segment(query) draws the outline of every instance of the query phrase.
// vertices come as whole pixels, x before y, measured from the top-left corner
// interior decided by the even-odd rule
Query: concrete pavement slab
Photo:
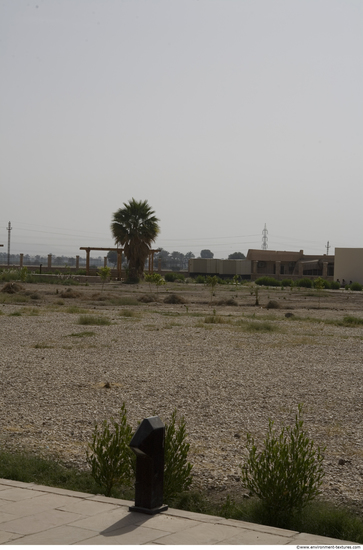
[[[0,511],[0,524],[6,522],[10,521],[14,519],[16,519],[16,517],[15,515]]]
[[[62,506],[57,506],[57,509],[68,512],[78,513],[84,516],[91,516],[108,512],[112,510],[119,509],[115,504],[110,504],[102,502],[98,502],[89,500],[82,500],[81,499]]]
[[[47,512],[44,512],[29,516],[22,517],[11,521],[0,524],[0,528],[5,531],[15,533],[26,535],[31,534],[69,523],[78,519],[84,518],[78,514],[73,514],[56,510],[51,510]]]
[[[102,532],[102,533],[107,534],[117,530],[120,530],[131,525],[140,526],[148,520],[150,516],[143,514],[133,512],[129,512],[128,508],[123,507],[119,507],[113,510],[79,520],[71,523],[73,526],[82,528],[92,530],[98,533]]]
[[[238,536],[241,530],[233,526],[199,523],[194,526],[179,532],[164,536],[157,541],[160,543],[170,545],[179,544],[183,545],[198,544],[207,545],[216,544],[230,538]]]
[[[151,528],[158,529],[172,533],[175,533],[195,526],[198,523],[194,520],[179,518],[174,516],[170,516],[166,514],[159,514],[150,517],[146,520],[141,523],[136,522],[136,526],[138,524]]]
[[[89,500],[95,501],[98,502],[113,503],[118,505],[119,506],[125,506],[127,507],[134,506],[134,501],[124,500],[111,497],[107,497],[103,495],[91,495]]]
[[[85,502],[80,499],[73,499],[72,497],[68,496],[48,494],[41,494],[41,496],[36,496],[32,498],[14,502],[8,502],[4,506],[4,501],[0,501],[0,513],[5,512],[16,516],[17,517],[24,517],[29,515],[33,515],[38,513],[70,504],[74,504],[75,501]]]
[[[18,488],[20,487],[10,488],[9,487],[1,492],[0,495],[1,500],[12,501],[20,501],[26,499],[34,498],[34,496],[41,496],[44,494],[39,491],[33,491],[26,488]]]
[[[117,544],[124,545],[136,545],[145,544],[157,541],[166,535],[165,531],[160,531],[156,529],[150,529],[146,527],[135,525],[129,525],[120,530],[113,531],[107,534],[102,533],[86,541],[86,545],[113,545]]]
[[[19,538],[21,538],[21,535],[16,534],[8,532],[2,531],[0,531],[0,544],[4,544],[10,542],[8,541],[13,541]]]
[[[276,545],[285,545],[289,543],[291,537],[288,537],[255,531],[246,530],[246,531],[241,530],[238,534],[233,537],[225,539],[215,544],[220,545],[261,545],[265,546]]]
[[[87,539],[94,538],[95,534],[94,531],[88,531],[84,529],[74,527],[67,525],[54,528],[27,536],[24,536],[13,541],[11,541],[11,545],[44,545],[48,544],[57,545],[63,545],[74,544],[78,542],[85,544],[87,544]]]
[[[120,544],[199,545],[223,544],[228,545],[312,545],[316,544],[327,545],[355,544],[350,542],[245,522],[180,510],[172,509],[154,516],[128,511],[133,502],[110,498],[99,495],[92,495],[5,480],[0,480],[0,544],[13,545],[40,544],[85,544],[89,545]]]
[[[229,525],[233,525],[245,529],[252,530],[256,530],[276,535],[289,536],[293,536],[299,533],[296,531],[290,530],[269,526],[262,525],[238,520],[221,518],[217,518],[219,519],[218,523]]]
[[[316,544],[323,545],[352,545],[361,546],[357,543],[353,543],[350,541],[338,540],[333,538],[316,535],[305,533],[297,533],[291,540],[288,544],[297,545],[306,545],[304,544],[313,545],[311,544],[318,545]]]

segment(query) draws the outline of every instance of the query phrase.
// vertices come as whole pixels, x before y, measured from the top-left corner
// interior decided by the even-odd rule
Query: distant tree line
[[[161,269],[175,271],[188,270],[188,261],[196,257],[191,251],[184,254],[178,251],[174,251],[171,253],[161,247],[159,252],[154,254],[154,269],[157,269],[159,258],[161,261]],[[117,264],[117,252],[113,251],[109,251],[107,256],[109,264],[115,267]],[[200,253],[200,258],[214,258],[214,253],[208,249],[203,249]],[[227,259],[245,259],[245,255],[240,252],[236,252],[229,255]],[[127,262],[123,262],[123,267],[127,266]],[[148,267],[148,260],[146,260],[145,267]]]
[[[154,269],[157,269],[159,258],[161,261],[161,269],[175,271],[188,270],[188,260],[196,257],[191,251],[184,254],[177,251],[169,252],[161,248],[159,252],[154,254]],[[34,255],[24,254],[23,259],[23,265],[42,265],[46,267],[48,263],[48,255]],[[57,266],[61,266],[76,267],[76,257],[60,256],[52,255],[52,267]],[[109,265],[113,267],[117,266],[117,252],[113,251],[109,251],[107,255]],[[104,263],[103,257],[99,256],[95,258],[90,257],[90,267],[102,267]],[[10,254],[9,265],[20,265],[20,254]],[[200,258],[213,258],[215,254],[208,249],[203,249],[200,254]],[[0,252],[0,265],[7,265],[8,261],[8,254],[5,252]],[[244,259],[245,255],[239,251],[229,255],[227,259]],[[86,266],[86,258],[79,257],[79,266]],[[124,255],[122,264],[123,268],[127,267],[127,262]],[[144,265],[148,267],[148,259]]]
[[[23,265],[40,265],[47,266],[48,262],[48,255],[34,255],[24,254],[23,259]],[[76,257],[58,256],[52,254],[52,266],[64,266],[75,267],[76,263]],[[104,261],[102,257],[100,256],[96,258],[90,258],[90,266],[97,266],[95,267],[103,266]],[[10,254],[9,261],[10,265],[20,265],[20,254]],[[7,265],[8,261],[8,254],[4,252],[0,252],[0,264]],[[86,266],[86,258],[79,257],[79,266]]]

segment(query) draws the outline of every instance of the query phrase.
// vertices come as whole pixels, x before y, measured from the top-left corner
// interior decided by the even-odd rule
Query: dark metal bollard
[[[167,510],[168,506],[163,504],[164,455],[165,427],[159,417],[155,416],[144,419],[135,433],[130,443],[130,447],[136,455],[135,506],[130,507],[129,510],[148,514],[152,515]]]

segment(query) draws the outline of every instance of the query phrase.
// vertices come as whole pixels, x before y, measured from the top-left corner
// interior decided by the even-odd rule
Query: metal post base
[[[144,513],[145,514],[152,515],[166,511],[168,509],[168,505],[163,505],[161,506],[156,508],[150,509],[137,506],[133,506],[129,507],[129,511],[132,512]]]

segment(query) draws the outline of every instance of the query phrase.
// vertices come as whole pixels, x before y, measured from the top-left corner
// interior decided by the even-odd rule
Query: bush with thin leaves
[[[96,424],[87,455],[87,461],[90,465],[93,478],[104,490],[105,496],[110,496],[113,487],[122,485],[130,486],[134,483],[136,464],[136,458],[129,445],[133,435],[131,427],[127,424],[127,414],[125,404],[123,404],[117,420],[111,418],[110,423],[105,420],[100,427]],[[177,410],[172,413],[170,422],[165,424],[164,463],[164,501],[169,500],[183,492],[187,491],[192,482],[192,466],[188,461],[189,444],[186,440],[186,424],[183,416],[177,424]]]
[[[263,450],[258,451],[253,438],[249,432],[247,436],[247,448],[248,454],[246,462],[242,467],[242,484],[261,499],[272,521],[278,525],[296,511],[300,511],[305,505],[320,494],[320,488],[324,474],[322,463],[323,457],[321,447],[314,448],[314,443],[303,430],[302,405],[299,404],[294,427],[283,427],[279,435],[273,427],[274,423],[270,418],[268,431]]]
[[[104,420],[101,426],[96,425],[93,433],[92,440],[87,451],[87,462],[91,467],[92,475],[95,480],[104,490],[106,496],[110,496],[114,485],[131,485],[133,478],[133,469],[132,464],[133,458],[133,454],[129,446],[132,436],[132,429],[127,422],[127,414],[125,404],[123,403],[117,420],[111,418],[110,422]]]
[[[165,464],[164,473],[164,501],[166,502],[177,495],[186,491],[190,486],[192,482],[192,473],[191,475],[192,466],[188,461],[189,444],[186,440],[187,435],[186,430],[186,425],[184,417],[179,420],[178,425],[176,419],[178,411],[174,410],[169,423],[165,423],[165,434],[164,457]]]
[[[100,276],[102,283],[102,290],[103,290],[105,282],[109,280],[111,276],[111,269],[107,266],[101,268],[99,268],[98,273],[99,277]]]
[[[157,293],[160,285],[161,286],[165,284],[165,280],[164,279],[160,274],[156,273],[150,273],[145,275],[145,281],[149,283],[150,287],[150,291],[151,289],[151,284],[155,284],[156,285]]]

